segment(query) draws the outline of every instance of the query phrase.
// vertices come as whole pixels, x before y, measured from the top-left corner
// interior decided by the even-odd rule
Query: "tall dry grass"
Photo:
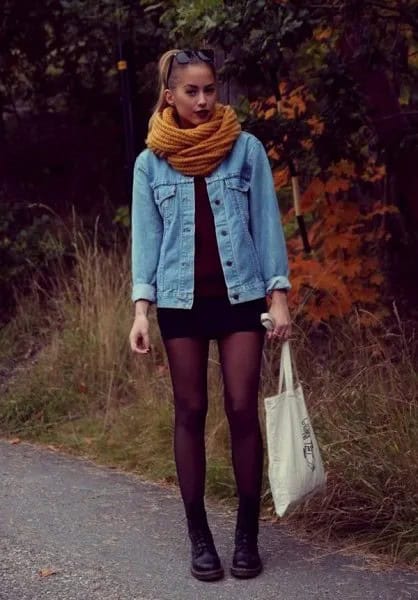
[[[151,478],[172,482],[176,480],[172,451],[172,415],[171,390],[165,356],[153,313],[151,313],[153,352],[145,357],[132,356],[127,341],[132,319],[128,252],[116,246],[105,253],[78,234],[75,239],[75,263],[70,274],[58,268],[46,297],[38,283],[30,298],[21,299],[16,320],[0,333],[0,361],[4,365],[12,355],[18,359],[10,377],[3,379],[3,392],[0,407],[0,426],[3,432],[53,443],[141,473]],[[394,562],[400,560],[416,564],[418,555],[418,493],[417,346],[413,328],[407,328],[396,315],[390,325],[377,323],[365,329],[356,318],[320,332],[301,326],[296,331],[293,346],[309,409],[329,476],[327,495],[312,498],[288,519],[324,539],[345,538],[359,546],[388,554]],[[214,345],[210,352],[209,373],[210,407],[207,426],[208,493],[224,499],[234,498],[235,490],[230,461],[229,436],[223,408],[217,351]],[[276,386],[280,346],[266,344],[260,397],[271,395]],[[271,512],[271,502],[266,481],[264,498],[266,512]],[[259,412],[263,420],[262,401]]]
[[[307,403],[320,444],[329,475],[328,490],[326,496],[313,498],[291,516],[293,520],[299,520],[307,531],[320,531],[326,539],[334,539],[342,535],[352,540],[354,547],[371,549],[388,554],[394,562],[398,560],[418,564],[418,463],[416,459],[418,448],[418,394],[417,343],[414,326],[403,326],[394,306],[394,318],[391,325],[376,322],[373,327],[364,328],[354,316],[350,322],[341,323],[320,340],[310,339],[299,329],[296,345],[296,361],[302,374]],[[270,357],[270,361],[277,363],[278,357]]]

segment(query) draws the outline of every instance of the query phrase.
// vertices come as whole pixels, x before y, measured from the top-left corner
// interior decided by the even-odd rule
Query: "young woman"
[[[224,575],[207,520],[204,502],[205,474],[205,420],[208,406],[207,385],[208,349],[210,338],[217,341],[223,378],[225,408],[230,428],[233,465],[239,501],[231,573],[238,578],[255,577],[262,569],[257,542],[263,458],[263,447],[258,416],[258,392],[263,344],[265,332],[260,323],[260,315],[267,310],[266,295],[271,299],[269,311],[276,326],[267,336],[285,340],[291,334],[286,292],[289,287],[286,250],[269,162],[262,145],[255,137],[242,131],[233,109],[217,102],[216,76],[212,50],[169,50],[159,61],[160,93],[156,109],[151,119],[146,149],[137,158],[134,169],[132,217],[132,299],[135,303],[135,319],[129,336],[133,352],[144,354],[150,351],[148,312],[150,303],[157,303],[157,316],[168,359],[173,389],[175,416],[174,449],[177,471],[192,547],[192,574],[200,580],[215,580]]]

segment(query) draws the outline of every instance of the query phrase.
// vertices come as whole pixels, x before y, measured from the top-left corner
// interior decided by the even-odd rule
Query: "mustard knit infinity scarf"
[[[147,146],[157,155],[166,159],[173,168],[186,175],[193,176],[199,175],[204,176],[209,175],[220,164],[231,149],[236,139],[240,135],[241,128],[234,111],[231,107],[217,103],[212,118],[207,122],[192,128],[184,129],[180,128],[174,116],[174,107],[168,107],[154,117],[146,142]]]

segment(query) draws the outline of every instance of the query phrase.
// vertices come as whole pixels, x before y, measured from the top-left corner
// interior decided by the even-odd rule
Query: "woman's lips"
[[[196,111],[196,113],[199,117],[204,118],[205,118],[209,115],[209,111],[207,110],[199,110],[201,111]]]

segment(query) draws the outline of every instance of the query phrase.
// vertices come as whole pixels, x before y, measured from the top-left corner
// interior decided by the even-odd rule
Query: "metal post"
[[[135,152],[134,129],[132,108],[130,84],[129,79],[128,62],[126,58],[121,39],[120,32],[118,28],[118,52],[117,69],[119,73],[120,86],[123,121],[125,148],[125,169],[128,188],[131,189],[132,181],[132,171],[135,158]]]
[[[310,245],[305,222],[301,209],[299,179],[295,164],[293,160],[289,158],[287,161],[288,166],[291,177],[293,198],[294,204],[295,214],[305,253],[310,253],[312,250]],[[280,114],[281,108],[281,94],[279,88],[279,84],[276,72],[272,69],[271,76],[274,82],[274,92],[276,99],[278,113]]]

